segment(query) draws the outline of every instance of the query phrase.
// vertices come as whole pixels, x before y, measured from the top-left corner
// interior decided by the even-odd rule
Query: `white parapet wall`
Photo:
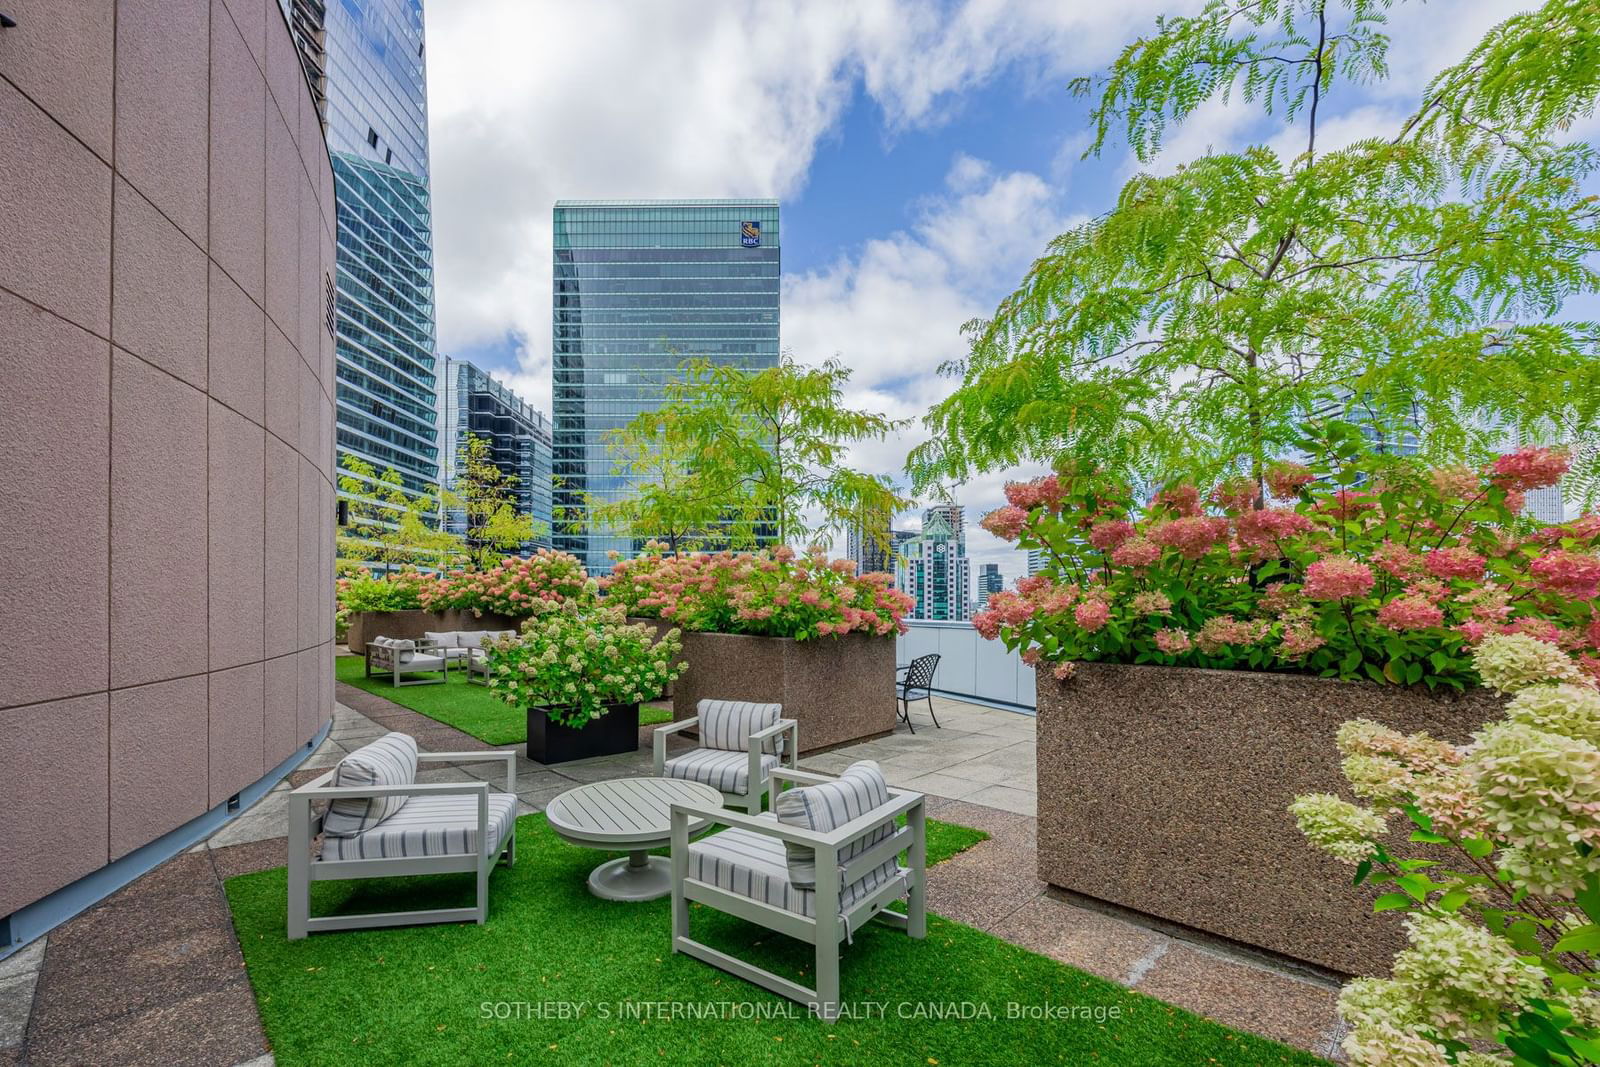
[[[932,685],[935,691],[959,698],[966,697],[1031,711],[1036,703],[1034,670],[1022,662],[1018,654],[1007,649],[1002,642],[984,640],[969,623],[916,620],[908,620],[909,631],[897,638],[897,664],[905,664],[927,653],[938,653],[941,657]]]

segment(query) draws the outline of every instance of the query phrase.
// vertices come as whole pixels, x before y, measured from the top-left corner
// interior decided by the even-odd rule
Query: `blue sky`
[[[562,197],[777,196],[784,212],[783,344],[806,362],[838,354],[853,371],[852,402],[914,420],[953,387],[934,368],[963,351],[959,324],[993,309],[1051,237],[1110,206],[1135,168],[1123,144],[1113,141],[1100,159],[1081,160],[1088,104],[1066,93],[1070,75],[1099,71],[1160,12],[1193,10],[1186,0],[1132,0],[1098,8],[1043,0],[926,3],[918,0],[862,0],[849,4],[772,0],[640,3],[435,0],[427,10],[440,350],[485,365],[542,409],[549,406],[550,207]],[[1411,109],[1428,77],[1463,53],[1489,26],[1531,4],[1510,0],[1413,0],[1394,9],[1390,80],[1372,87],[1340,87],[1326,105],[1319,147],[1392,131]],[[1152,170],[1255,142],[1297,145],[1299,136],[1248,108],[1208,104],[1172,135]],[[915,422],[905,435],[858,450],[856,464],[894,475],[921,434]],[[972,522],[1001,502],[1001,487],[1014,472],[994,472],[957,490]],[[971,537],[971,554],[1016,578],[1021,557],[980,530]]]

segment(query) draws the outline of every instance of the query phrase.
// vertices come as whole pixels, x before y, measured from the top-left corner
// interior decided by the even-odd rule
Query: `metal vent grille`
[[[325,325],[330,338],[336,338],[336,298],[334,285],[331,275],[325,274]]]

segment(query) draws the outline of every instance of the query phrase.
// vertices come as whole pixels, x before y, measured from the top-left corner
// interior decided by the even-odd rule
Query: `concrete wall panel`
[[[0,543],[7,545],[7,565],[28,580],[0,579],[0,617],[26,621],[30,640],[10,643],[0,652],[5,684],[0,686],[0,706],[30,703],[105,689],[108,667],[108,530],[110,350],[107,342],[0,289],[0,381],[0,453],[8,458],[0,468]]]
[[[103,866],[108,860],[107,815],[108,781],[108,696],[100,693],[0,711],[0,735],[6,739],[6,772],[0,775],[0,872],[0,915],[8,913]]]
[[[12,569],[0,586],[0,613],[26,621],[30,640],[0,657],[0,917],[14,912],[217,806],[293,754],[331,717],[332,422],[331,343],[322,316],[324,279],[333,273],[331,165],[277,0],[10,0],[20,26],[0,32],[0,378],[0,451],[0,533]]]

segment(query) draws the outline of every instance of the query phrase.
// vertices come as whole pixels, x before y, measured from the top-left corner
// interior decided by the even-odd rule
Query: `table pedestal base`
[[[671,866],[668,857],[654,856],[642,851],[634,851],[627,857],[607,862],[594,869],[588,879],[589,889],[594,895],[603,899],[622,901],[646,901],[664,897],[671,892]]]

